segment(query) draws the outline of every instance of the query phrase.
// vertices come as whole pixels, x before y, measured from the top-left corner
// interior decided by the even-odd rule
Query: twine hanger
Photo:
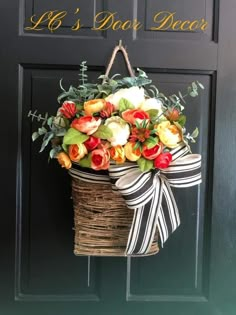
[[[111,58],[106,69],[105,76],[106,79],[109,75],[111,69],[114,63],[114,61],[118,52],[121,51],[124,57],[127,67],[129,73],[131,77],[134,77],[135,75],[129,59],[127,51],[125,47],[123,46],[122,41],[123,40],[119,40],[119,44],[115,46],[115,47],[112,54]],[[104,78],[103,83],[105,80]]]

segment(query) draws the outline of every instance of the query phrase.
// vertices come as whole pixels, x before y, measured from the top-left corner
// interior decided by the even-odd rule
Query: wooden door
[[[180,0],[176,1],[132,0],[121,1],[113,0],[69,0],[65,1],[45,0],[1,0],[0,9],[1,119],[1,201],[0,240],[1,257],[0,270],[0,314],[7,315],[23,314],[28,315],[46,314],[55,315],[119,314],[202,315],[234,315],[236,310],[235,297],[235,245],[235,178],[236,168],[232,158],[236,152],[235,123],[236,118],[235,95],[236,64],[235,60],[236,38],[234,27],[236,9],[235,0]],[[104,70],[113,48],[120,38],[127,45],[132,65],[144,69],[159,89],[166,93],[184,89],[187,84],[196,79],[202,82],[206,88],[199,99],[193,100],[186,107],[189,129],[199,126],[200,136],[192,151],[203,154],[202,186],[175,191],[182,222],[180,227],[171,237],[157,256],[143,258],[106,258],[74,257],[73,252],[73,215],[69,177],[55,162],[47,163],[47,153],[39,155],[37,144],[32,145],[30,138],[33,127],[26,115],[30,109],[53,113],[57,107],[56,98],[60,91],[58,82],[62,77],[64,86],[77,83],[79,64],[84,60],[88,61],[90,79],[95,80]],[[158,23],[152,19],[160,11],[176,12],[173,19],[190,20],[205,19],[209,26],[204,30],[188,30],[174,29],[156,30]],[[107,28],[94,30],[100,26],[93,21],[93,16],[102,11],[116,12],[115,19],[140,21],[142,25],[136,29],[127,30]],[[41,26],[42,30],[30,30],[24,28],[34,26],[30,22],[30,17],[35,14],[35,18],[50,10],[67,11],[61,26],[54,30],[56,24],[47,28],[49,21],[44,21]],[[126,73],[123,62],[119,57],[112,72]],[[71,29],[79,18],[82,26],[77,31]]]

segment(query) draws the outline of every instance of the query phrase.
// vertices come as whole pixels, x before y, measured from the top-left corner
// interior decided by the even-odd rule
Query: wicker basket
[[[119,194],[113,192],[110,184],[103,184],[89,183],[72,177],[72,193],[74,208],[74,221],[75,237],[74,254],[77,255],[100,256],[126,256],[125,251],[129,233],[133,217],[133,210],[127,208],[123,199]],[[158,250],[157,239],[157,232],[156,234],[153,243],[148,253],[143,256],[156,254]]]
[[[124,200],[121,195],[113,192],[111,184],[105,184],[89,183],[72,176],[72,193],[74,208],[74,220],[75,238],[74,255],[102,256],[126,256],[126,249],[129,233],[133,219],[134,211],[127,208]],[[116,56],[120,50],[123,54],[130,76],[134,77],[135,75],[129,60],[127,52],[120,41],[114,49],[104,77],[108,77]],[[142,256],[152,255],[158,253],[158,248],[157,239],[158,235],[157,230],[154,239],[148,253]]]

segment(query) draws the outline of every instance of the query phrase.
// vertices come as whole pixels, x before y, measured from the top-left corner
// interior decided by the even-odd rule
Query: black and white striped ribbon
[[[201,182],[201,156],[197,154],[190,154],[186,155],[189,151],[187,146],[184,143],[171,151],[173,161],[168,168],[160,170],[154,170],[147,172],[141,172],[136,164],[132,163],[127,163],[120,165],[112,164],[108,171],[96,172],[90,169],[84,169],[73,163],[73,168],[69,170],[71,176],[90,182],[103,183],[112,183],[114,190],[119,191],[125,200],[128,208],[134,209],[133,220],[128,239],[126,251],[126,255],[145,255],[149,250],[153,241],[156,229],[158,229],[162,246],[168,238],[176,229],[180,224],[180,220],[178,208],[170,186],[181,188],[197,185]]]

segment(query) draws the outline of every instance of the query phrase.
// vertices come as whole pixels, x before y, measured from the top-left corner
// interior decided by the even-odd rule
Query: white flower
[[[158,100],[154,98],[151,98],[147,99],[142,103],[140,108],[145,111],[152,110],[152,109],[157,110],[158,110],[160,115],[162,112],[162,104],[161,100]]]
[[[123,98],[131,102],[134,106],[135,108],[139,108],[141,104],[145,101],[144,93],[144,89],[136,86],[133,87],[121,89],[115,93],[108,96],[105,100],[108,102],[112,103],[117,111],[119,108],[119,101]]]
[[[105,123],[106,126],[111,130],[113,134],[112,138],[108,139],[112,146],[123,145],[125,145],[126,144],[130,134],[130,129],[128,123],[125,122],[121,117],[117,116],[113,116],[113,117],[107,119]]]

